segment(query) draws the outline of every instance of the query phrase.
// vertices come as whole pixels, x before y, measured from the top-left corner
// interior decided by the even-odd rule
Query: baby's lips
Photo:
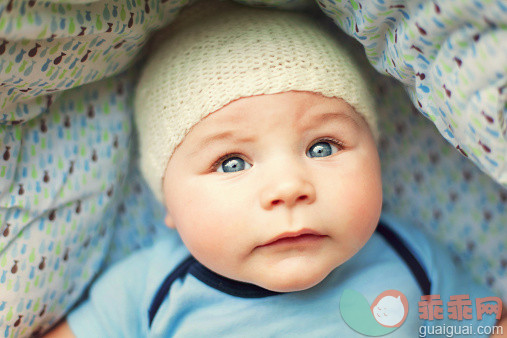
[[[267,241],[263,244],[256,247],[264,247],[278,244],[292,240],[300,240],[308,239],[311,237],[315,237],[315,239],[318,237],[326,237],[315,230],[305,228],[297,231],[290,231],[282,233],[274,237]]]

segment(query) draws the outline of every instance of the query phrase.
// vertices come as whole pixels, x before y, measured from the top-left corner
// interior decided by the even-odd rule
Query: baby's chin
[[[313,287],[323,281],[337,266],[326,266],[318,267],[314,266],[313,268],[307,269],[300,268],[298,269],[294,269],[278,270],[272,269],[256,275],[254,279],[250,282],[266,289],[277,292],[293,292],[305,290]]]
[[[311,288],[320,283],[328,275],[324,275],[317,278],[281,278],[278,280],[272,282],[268,281],[264,282],[260,286],[264,288],[272,291],[285,293],[288,292],[294,292],[306,290]]]

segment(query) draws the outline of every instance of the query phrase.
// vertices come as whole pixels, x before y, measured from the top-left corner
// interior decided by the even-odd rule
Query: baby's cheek
[[[347,200],[348,207],[354,228],[349,230],[353,231],[358,245],[362,245],[369,239],[377,224],[380,216],[382,205],[382,189],[380,179],[380,175],[375,176],[357,177],[356,183],[350,189],[350,193]]]
[[[232,211],[232,206],[227,204],[225,201],[220,202],[212,199],[195,201],[194,205],[188,209],[185,216],[187,223],[184,230],[186,237],[192,240],[192,246],[201,251],[206,252],[209,257],[218,257],[221,255],[226,255],[232,246],[240,240],[238,233],[240,227],[238,223],[240,218],[236,213]]]
[[[378,158],[372,155],[371,161],[364,161],[366,162],[358,172],[356,190],[358,193],[358,200],[364,202],[358,204],[363,206],[363,210],[371,210],[373,214],[380,211],[382,203],[382,184],[380,167],[380,163],[378,162]]]

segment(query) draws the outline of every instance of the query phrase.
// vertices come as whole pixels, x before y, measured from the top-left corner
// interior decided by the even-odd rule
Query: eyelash
[[[326,142],[333,143],[336,147],[337,145],[338,150],[343,150],[345,147],[344,143],[334,138],[330,137],[324,137],[316,140],[312,143],[310,145],[305,152],[305,153],[314,145],[320,142]]]
[[[221,156],[211,165],[210,170],[211,171],[216,172],[221,164],[226,160],[230,158],[237,157],[244,159],[246,161],[244,157],[240,154],[236,153],[228,153]],[[345,147],[344,143],[334,138],[330,137],[324,137],[316,140],[312,143],[310,145],[305,151],[305,155],[306,154],[309,148],[316,144],[320,142],[326,142],[333,143],[336,147],[337,145],[338,150],[343,150]]]

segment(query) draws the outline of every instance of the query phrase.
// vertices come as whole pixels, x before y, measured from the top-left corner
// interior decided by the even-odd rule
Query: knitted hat
[[[343,47],[331,35],[308,16],[302,13],[248,7],[223,1],[203,1],[184,11],[155,43],[156,47],[146,64],[139,81],[135,98],[135,114],[140,150],[140,169],[158,200],[163,201],[162,181],[170,157],[192,127],[205,117],[236,99],[264,94],[272,94],[290,91],[306,91],[319,93],[327,97],[342,98],[356,110],[367,122],[375,137],[378,135],[372,98],[359,70]]]

